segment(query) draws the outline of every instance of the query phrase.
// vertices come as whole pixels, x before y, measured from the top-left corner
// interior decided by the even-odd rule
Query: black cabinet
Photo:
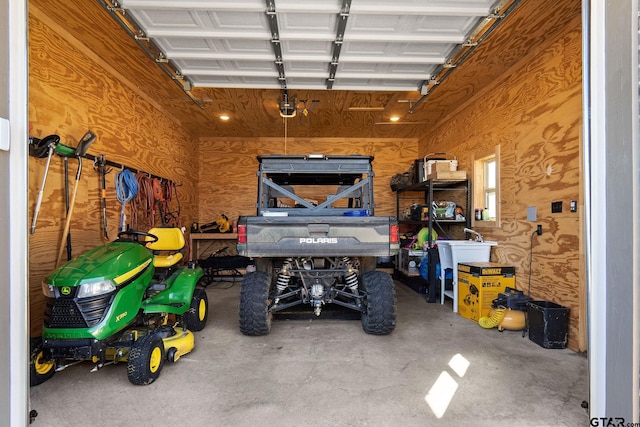
[[[436,302],[436,288],[439,281],[436,275],[436,265],[438,261],[438,254],[433,237],[433,230],[441,237],[449,239],[463,239],[467,238],[464,228],[470,228],[472,211],[471,206],[471,185],[469,180],[440,180],[431,179],[396,190],[396,215],[402,231],[414,235],[421,234],[424,238],[424,250],[428,252],[429,267],[428,296],[428,302]],[[412,276],[420,276],[416,269],[410,270],[403,267],[406,262],[408,248],[401,248],[401,252],[396,261],[396,270],[400,272],[400,278],[404,277],[410,280]],[[409,252],[415,256],[417,252]]]

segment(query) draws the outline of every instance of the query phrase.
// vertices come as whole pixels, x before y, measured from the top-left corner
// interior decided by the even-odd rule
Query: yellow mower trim
[[[176,334],[172,336],[164,338],[163,339],[165,350],[167,352],[172,348],[176,348],[176,351],[173,362],[176,362],[180,357],[189,353],[195,348],[195,339],[193,333],[180,327],[174,327]]]
[[[113,280],[116,285],[123,283],[135,276],[142,271],[148,267],[152,260],[148,258],[148,260],[129,271],[121,275],[114,278]]]

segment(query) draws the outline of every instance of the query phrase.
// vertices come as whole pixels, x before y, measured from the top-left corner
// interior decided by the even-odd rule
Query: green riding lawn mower
[[[42,289],[47,299],[41,338],[32,339],[31,362],[31,386],[38,385],[51,378],[54,373],[74,364],[87,361],[94,362],[94,370],[109,364],[126,363],[128,378],[132,384],[148,385],[157,379],[165,361],[174,362],[194,349],[195,343],[193,332],[203,330],[207,321],[208,300],[203,285],[203,270],[194,264],[183,265],[185,241],[182,229],[160,227],[145,231],[124,231],[119,233],[117,240],[105,244],[69,261],[44,279]]]

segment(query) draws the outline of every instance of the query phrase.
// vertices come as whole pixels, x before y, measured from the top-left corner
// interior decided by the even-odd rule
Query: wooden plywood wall
[[[59,135],[63,144],[74,147],[89,128],[97,135],[97,139],[89,148],[88,153],[95,155],[104,154],[106,159],[132,168],[134,172],[143,171],[168,179],[179,185],[178,190],[182,224],[189,224],[197,215],[197,192],[195,186],[199,164],[196,155],[197,147],[179,123],[166,114],[137,87],[136,82],[127,81],[103,61],[35,7],[30,7],[29,28],[29,120],[32,127],[31,135],[40,138],[53,134]],[[41,280],[54,269],[65,220],[63,159],[55,154],[51,162],[35,233],[29,237],[29,280],[31,315],[31,333],[35,335],[40,331],[44,302],[41,292]],[[70,228],[73,256],[77,255],[103,242],[99,175],[94,169],[91,161],[85,159]],[[119,170],[113,170],[107,176],[108,235],[111,240],[116,239],[120,206],[116,198],[114,177]],[[29,157],[29,202],[32,215],[43,176],[46,160]],[[72,190],[78,161],[72,157],[68,162]],[[172,203],[172,210],[177,210],[177,203]],[[132,212],[127,208],[129,219]]]
[[[499,227],[483,227],[479,222],[475,226],[488,240],[497,240],[500,245],[493,250],[492,260],[516,266],[517,288],[530,291],[533,298],[557,303],[570,308],[569,333],[569,347],[575,350],[586,351],[585,270],[583,247],[583,207],[580,139],[582,122],[581,94],[581,17],[575,16],[561,32],[534,54],[524,58],[501,79],[469,100],[460,108],[446,117],[420,142],[420,152],[443,151],[457,155],[460,169],[472,170],[474,159],[493,151],[496,145],[500,145],[500,200],[501,222]],[[527,206],[536,206],[538,221],[527,222]],[[552,201],[563,201],[563,213],[551,213]],[[577,213],[568,212],[571,199],[578,202]],[[538,224],[542,224],[542,236],[532,236]]]
[[[337,155],[356,154],[374,156],[374,195],[376,206],[376,215],[395,215],[395,195],[390,189],[390,180],[393,175],[407,170],[417,155],[418,139],[330,138],[288,138],[285,143],[284,138],[232,139],[220,139],[213,138],[201,140],[199,154],[201,163],[198,188],[199,198],[199,223],[213,222],[222,212],[231,219],[243,215],[254,215],[257,192],[257,177],[258,163],[255,156],[269,154],[302,154],[317,153]]]

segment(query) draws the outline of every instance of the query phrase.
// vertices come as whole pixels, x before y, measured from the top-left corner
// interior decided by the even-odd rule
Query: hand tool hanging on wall
[[[158,179],[152,179],[152,187],[154,202],[154,206],[157,206],[160,218],[161,224],[166,225],[164,221],[164,204],[165,200],[162,180]]]
[[[29,150],[31,155],[38,158],[42,158],[47,157],[43,179],[39,190],[35,209],[30,232],[33,234],[35,233],[37,218],[39,213],[46,181],[50,164],[51,158],[57,145],[60,141],[60,137],[57,135],[50,135],[42,139],[32,138],[29,141],[30,145]]]
[[[154,202],[152,185],[153,179],[148,173],[139,172],[135,175],[139,186],[139,192],[136,198],[131,204],[137,207],[137,212],[142,214],[139,222],[147,224],[149,228],[154,226]],[[138,225],[137,220],[135,225]]]
[[[107,212],[106,189],[106,175],[112,171],[112,168],[107,168],[106,163],[106,159],[104,154],[100,154],[94,161],[94,169],[99,172],[100,177],[101,193],[102,220],[103,222],[102,226],[103,232],[103,240],[108,243],[109,240],[107,222]]]
[[[68,167],[68,156],[63,157],[64,172],[65,194],[65,214],[68,215],[70,203],[69,192],[69,183],[68,174],[69,176]],[[71,233],[68,231],[66,239],[66,244],[67,260],[70,260],[72,257],[72,252]]]
[[[56,148],[56,152],[63,157],[64,174],[65,194],[65,214],[68,215],[70,204],[70,199],[69,174],[68,159],[75,156],[76,149],[62,144],[58,144]],[[66,236],[66,246],[67,260],[71,260],[72,256],[72,246],[71,235],[70,230]]]
[[[119,231],[126,231],[126,218],[125,209],[126,203],[132,200],[138,192],[138,182],[132,172],[127,169],[124,169],[117,173],[115,178],[116,182],[116,193],[118,200],[122,203],[120,217]]]
[[[176,227],[181,227],[181,223],[180,218],[181,207],[177,191],[177,185],[173,181],[169,181],[165,180],[163,183],[164,199],[164,203],[163,224],[167,225],[171,224]],[[175,211],[171,211],[171,205],[174,195],[177,206]]]
[[[69,232],[70,223],[74,206],[82,170],[82,158],[86,153],[89,147],[95,140],[96,136],[90,129],[81,139],[74,152],[75,156],[78,160],[78,166],[75,179],[75,183],[73,193],[69,204],[69,208],[67,212],[67,216],[60,247],[58,252],[58,256],[56,262],[56,266],[59,266],[66,244],[67,237]]]

